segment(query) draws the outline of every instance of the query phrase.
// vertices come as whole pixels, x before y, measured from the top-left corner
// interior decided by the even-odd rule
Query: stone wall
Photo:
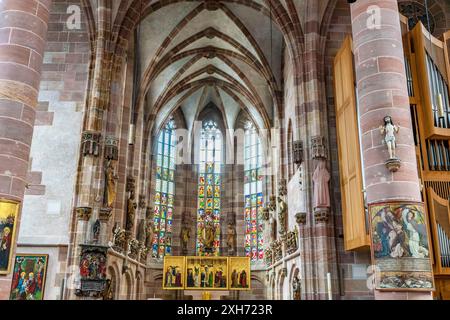
[[[80,0],[54,0],[51,8],[50,17],[39,96],[39,104],[37,109],[30,160],[29,187],[26,191],[23,207],[21,225],[18,242],[18,253],[28,252],[49,254],[48,276],[46,286],[45,299],[59,299],[63,275],[66,269],[66,258],[69,241],[69,226],[71,222],[77,170],[82,123],[87,89],[90,58],[90,45],[85,16],[82,16],[81,30],[68,30],[66,24],[68,16],[67,7],[71,5],[81,6]]]
[[[325,59],[326,87],[328,111],[330,150],[332,169],[332,183],[331,196],[334,200],[335,209],[334,213],[337,238],[338,259],[341,291],[342,299],[358,299],[373,298],[366,285],[367,276],[366,272],[367,268],[370,264],[370,255],[369,251],[359,253],[355,252],[345,251],[343,240],[343,225],[341,209],[341,201],[338,154],[336,132],[334,96],[333,67],[334,58],[341,46],[346,36],[351,35],[352,29],[351,25],[350,10],[346,0],[338,0],[330,22],[325,53]]]

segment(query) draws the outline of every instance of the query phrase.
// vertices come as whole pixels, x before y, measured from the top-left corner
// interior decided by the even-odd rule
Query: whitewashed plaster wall
[[[42,172],[42,183],[46,189],[44,195],[26,195],[24,199],[18,244],[51,245],[69,244],[69,225],[72,212],[79,152],[83,112],[76,112],[76,102],[63,102],[59,100],[59,91],[40,90],[39,101],[49,101],[49,112],[55,112],[52,126],[35,126],[34,131],[31,152],[31,166],[30,171]]]

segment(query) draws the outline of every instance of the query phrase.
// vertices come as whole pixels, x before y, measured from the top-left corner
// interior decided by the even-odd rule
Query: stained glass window
[[[204,121],[202,129],[200,143],[200,157],[198,181],[198,197],[197,232],[196,251],[198,256],[218,256],[220,247],[220,225],[221,203],[221,173],[222,151],[222,135],[217,125],[214,121]]]
[[[158,138],[156,162],[156,180],[154,204],[154,232],[152,244],[152,256],[159,259],[165,255],[172,255],[172,238],[173,216],[173,210],[175,190],[174,189],[175,161],[175,156],[176,138],[174,125],[174,121],[170,120],[160,134]]]
[[[245,250],[246,256],[251,257],[251,261],[255,262],[263,259],[264,255],[263,242],[263,225],[259,218],[263,205],[263,185],[262,162],[262,149],[260,139],[255,128],[251,122],[246,125],[245,132],[244,157],[244,190],[245,202],[244,211],[245,231]]]

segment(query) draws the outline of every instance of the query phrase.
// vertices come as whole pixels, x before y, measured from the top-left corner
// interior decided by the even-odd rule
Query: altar
[[[212,257],[196,256],[189,257],[179,256],[166,256],[164,259],[164,265],[163,282],[162,286],[164,290],[184,290],[184,296],[190,296],[195,300],[221,300],[222,297],[230,296],[230,291],[251,290],[251,269],[249,257],[228,257],[216,256]]]
[[[187,297],[191,296],[193,301],[194,300],[221,300],[222,297],[225,297],[230,295],[230,291],[209,291],[189,290],[184,290],[184,296],[188,296]]]

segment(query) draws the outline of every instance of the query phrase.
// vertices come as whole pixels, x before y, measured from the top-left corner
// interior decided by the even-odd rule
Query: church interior
[[[442,0],[2,0],[0,10],[0,300],[360,300],[450,300],[450,1]]]

